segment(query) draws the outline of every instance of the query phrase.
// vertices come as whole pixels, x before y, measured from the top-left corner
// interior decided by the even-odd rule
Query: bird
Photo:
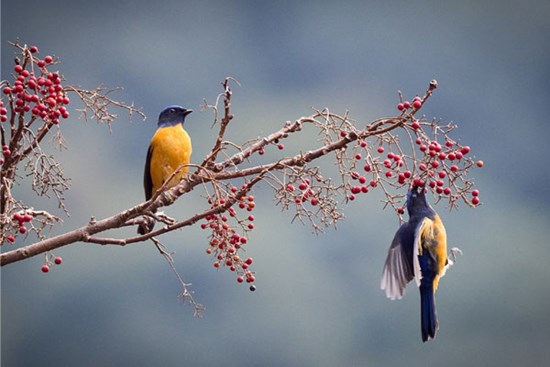
[[[165,183],[171,177],[172,177],[165,187],[169,188],[178,184],[187,173],[189,168],[186,164],[189,164],[192,151],[192,147],[191,138],[184,128],[185,117],[193,111],[190,109],[186,109],[178,105],[170,105],[161,112],[158,119],[158,126],[154,135],[151,140],[147,153],[144,172],[144,188],[146,201],[150,200],[153,196]],[[145,219],[145,223],[140,223],[138,229],[138,233],[142,235],[150,232],[154,226],[154,221]]]
[[[421,334],[423,343],[435,338],[438,327],[438,321],[435,306],[435,293],[438,287],[439,281],[452,262],[447,255],[447,236],[445,228],[439,216],[429,204],[426,195],[425,187],[412,185],[408,191],[406,204],[409,217],[408,221],[403,223],[395,234],[386,258],[381,281],[381,289],[385,291],[387,297],[393,300],[404,297],[406,285],[414,278],[420,291],[421,307]]]

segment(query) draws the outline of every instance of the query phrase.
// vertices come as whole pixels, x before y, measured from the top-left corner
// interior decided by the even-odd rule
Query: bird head
[[[426,195],[426,191],[424,187],[420,186],[412,186],[409,190],[407,196],[407,209],[410,217],[416,214],[426,214],[426,212],[434,211],[432,210],[427,200]]]
[[[163,127],[174,126],[178,124],[183,124],[186,116],[192,112],[192,110],[189,110],[177,105],[172,105],[167,107],[160,113],[158,121],[158,127]]]

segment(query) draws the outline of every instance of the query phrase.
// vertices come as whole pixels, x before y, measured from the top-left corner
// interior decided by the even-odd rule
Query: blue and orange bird
[[[184,166],[189,163],[192,150],[191,140],[183,125],[184,124],[186,116],[193,111],[177,105],[167,106],[160,114],[158,121],[158,128],[151,141],[148,150],[145,164],[144,177],[144,187],[146,200],[150,200],[156,191],[160,189],[171,176],[173,176],[171,180],[166,184],[166,188],[172,187],[179,183],[183,177],[187,174],[189,166]],[[138,233],[142,235],[151,231],[154,225],[154,221],[148,221],[139,225]],[[174,174],[179,169],[175,176]]]
[[[445,228],[439,216],[428,203],[424,187],[411,187],[407,195],[407,208],[409,216],[409,221],[402,224],[395,235],[388,252],[384,267],[381,283],[381,289],[385,290],[386,296],[391,299],[401,299],[405,292],[406,285],[414,278],[420,290],[421,306],[421,333],[423,342],[435,338],[438,325],[435,307],[435,300],[434,296],[440,279],[444,274],[449,263],[447,255],[447,240]]]

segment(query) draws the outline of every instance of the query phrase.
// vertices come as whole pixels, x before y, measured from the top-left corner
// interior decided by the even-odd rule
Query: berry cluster
[[[414,110],[420,109],[422,106],[422,100],[423,99],[418,96],[416,96],[412,101],[412,103],[408,101],[403,101],[405,102],[398,103],[397,108],[400,111],[406,111],[412,108]]]
[[[237,212],[233,206],[218,214],[211,214],[206,216],[204,221],[201,225],[202,230],[211,230],[212,232],[209,238],[209,245],[206,250],[207,254],[212,254],[214,259],[213,266],[216,268],[227,267],[233,272],[237,274],[236,279],[238,283],[253,283],[255,280],[254,272],[249,269],[254,260],[250,257],[244,258],[240,257],[238,252],[243,251],[248,239],[245,235],[255,228],[254,222],[255,218],[251,213],[256,206],[253,195],[239,197],[235,204],[239,209],[249,212],[245,219],[238,219]],[[227,202],[225,198],[221,198],[217,200],[209,200],[213,208],[224,206]],[[237,187],[231,186],[228,198],[234,200],[234,195],[239,191]],[[250,290],[255,290],[255,287],[251,286]],[[231,226],[231,221],[237,224]],[[238,234],[240,228],[243,234]]]
[[[398,196],[390,194],[388,188],[398,189],[404,186],[416,185],[429,187],[439,199],[447,198],[451,206],[456,205],[458,200],[462,198],[468,205],[473,206],[480,204],[479,191],[473,189],[473,182],[465,178],[471,167],[483,167],[484,163],[480,160],[476,161],[471,157],[471,148],[455,141],[450,138],[450,132],[456,127],[451,125],[440,126],[435,122],[430,122],[415,118],[412,113],[423,106],[420,97],[415,97],[412,103],[405,101],[398,104],[397,108],[404,113],[411,109],[404,126],[409,135],[410,145],[410,150],[404,150],[404,146],[396,135],[389,133],[378,137],[378,141],[372,147],[363,140],[358,140],[347,161],[351,162],[346,173],[350,180],[346,183],[347,195],[348,200],[354,200],[358,194],[368,193],[370,189],[375,188],[381,185],[388,199],[388,204],[392,205],[400,215],[404,211]],[[341,131],[339,136],[346,137],[347,131]]]
[[[60,265],[63,261],[62,257],[56,256],[52,255],[54,254],[48,253],[46,254],[45,263],[41,266],[41,271],[44,273],[48,273],[51,269],[54,264],[56,265]]]
[[[11,216],[12,220],[12,224],[9,228],[8,233],[11,232],[11,234],[5,235],[5,233],[2,237],[2,242],[0,242],[0,246],[4,244],[4,240],[9,244],[14,244],[18,233],[19,234],[26,234],[28,230],[24,223],[30,223],[34,218],[30,213],[22,212],[16,212]]]
[[[2,153],[3,157],[9,157],[11,155],[11,151],[8,145],[3,145],[2,148]],[[1,161],[0,160],[0,164],[3,164],[5,159],[0,157]]]
[[[298,185],[299,191],[294,195],[294,200],[297,205],[302,204],[308,202],[313,206],[317,206],[319,203],[319,199],[318,192],[315,191],[311,184],[311,180],[308,178],[304,178]],[[294,193],[296,189],[295,188],[294,184],[290,183],[286,185],[286,190]]]
[[[33,216],[29,214],[23,213],[15,213],[12,218],[18,223],[19,231],[19,233],[24,234],[27,232],[27,227],[26,229],[25,223],[31,222],[33,218]]]
[[[3,100],[0,100],[0,122],[6,122],[8,118],[7,115],[8,112],[4,105],[4,104]]]
[[[34,46],[23,49],[24,61],[16,60],[16,64],[14,68],[15,80],[12,85],[5,81],[5,85],[2,91],[9,101],[9,105],[14,114],[18,114],[23,115],[28,112],[32,113],[33,117],[39,117],[45,121],[52,124],[58,124],[61,118],[65,119],[69,117],[69,113],[66,107],[70,101],[66,95],[62,83],[62,79],[58,72],[50,72],[46,67],[54,63],[53,57],[47,55],[42,59],[37,58],[35,55],[38,51],[37,47]],[[0,120],[3,122],[8,120],[6,108],[0,109]]]

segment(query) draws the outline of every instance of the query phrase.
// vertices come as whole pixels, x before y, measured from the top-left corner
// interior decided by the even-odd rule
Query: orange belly
[[[180,168],[178,172],[170,181],[167,185],[167,188],[172,187],[179,183],[187,173],[189,166],[181,166],[189,163],[192,150],[191,139],[181,124],[174,126],[159,128],[151,140],[151,149],[150,171],[152,182],[152,194],[154,194],[175,171]]]

